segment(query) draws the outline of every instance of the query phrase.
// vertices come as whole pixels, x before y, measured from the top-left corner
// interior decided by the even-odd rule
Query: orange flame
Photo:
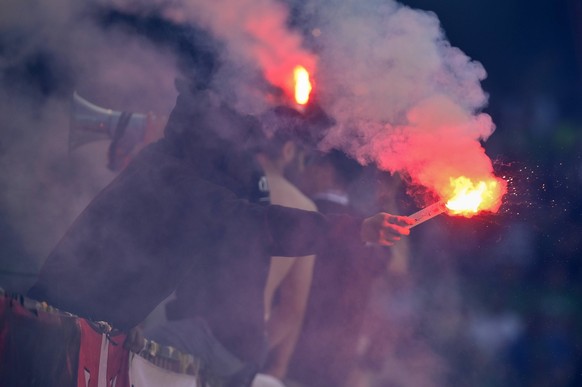
[[[452,194],[446,204],[450,214],[470,217],[481,211],[497,211],[501,203],[501,199],[506,190],[506,183],[503,179],[491,178],[483,180],[474,181],[464,176],[459,177],[450,179],[450,183]]]
[[[308,103],[312,87],[310,80],[309,72],[302,66],[296,66],[294,69],[295,98],[295,101],[300,105],[304,105]]]

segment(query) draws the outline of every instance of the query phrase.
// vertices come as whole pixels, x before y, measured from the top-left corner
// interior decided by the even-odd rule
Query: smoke
[[[0,15],[0,125],[3,129],[0,144],[0,212],[11,232],[17,237],[10,241],[0,241],[1,265],[3,270],[31,273],[35,271],[74,219],[90,201],[115,175],[107,169],[107,141],[95,142],[68,152],[68,138],[70,127],[72,93],[76,90],[84,97],[103,107],[123,111],[154,113],[158,116],[168,116],[175,99],[176,56],[172,51],[141,36],[117,28],[106,28],[99,24],[92,11],[93,3],[58,0],[43,2],[7,0],[3,3]],[[0,280],[5,283],[10,281],[2,276]],[[7,247],[16,244],[17,248]]]
[[[227,52],[231,60],[235,62],[258,66],[266,81],[291,95],[293,91],[293,68],[300,64],[313,72],[316,65],[316,57],[303,46],[303,40],[301,34],[288,28],[289,10],[282,2],[275,0],[256,0],[212,1],[196,0],[179,3],[181,7],[176,6],[166,14],[185,17],[198,23],[202,26],[210,30],[227,44]]]
[[[100,0],[99,3],[114,6],[121,10],[138,14],[153,13],[164,19],[180,25],[193,25],[211,32],[213,37],[226,47],[220,51],[222,61],[213,81],[213,87],[241,111],[255,114],[265,110],[279,92],[289,96],[293,95],[293,69],[298,65],[305,66],[311,73],[316,71],[317,57],[305,48],[300,32],[288,28],[289,8],[280,0],[251,0],[207,1],[203,0],[175,1],[160,0],[146,1],[118,0]]]
[[[384,170],[403,173],[414,183],[436,191],[449,184],[448,178],[462,175],[481,178],[492,175],[492,165],[481,144],[493,133],[494,126],[490,117],[481,111],[488,102],[479,82],[487,76],[484,68],[449,43],[434,13],[412,9],[392,1],[330,1],[314,2],[311,9],[316,20],[314,30],[320,64],[316,77],[318,94],[324,107],[337,121],[337,125],[329,132],[321,145],[325,148],[339,148],[365,164],[374,163]]]

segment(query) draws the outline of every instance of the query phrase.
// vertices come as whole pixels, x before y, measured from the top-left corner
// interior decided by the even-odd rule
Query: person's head
[[[179,94],[175,108],[170,116],[164,131],[165,138],[185,155],[190,158],[201,157],[209,157],[208,152],[232,152],[231,148],[235,148],[241,151],[252,151],[252,146],[262,138],[260,124],[257,118],[240,112],[230,105],[219,95],[211,90],[193,90],[188,83],[178,80],[176,84]]]
[[[257,152],[269,160],[275,166],[283,172],[289,172],[293,173],[303,168],[303,161],[305,149],[315,146],[313,135],[310,131],[312,129],[310,124],[304,115],[296,110],[285,106],[278,106],[269,110],[260,116],[260,120],[264,135],[263,141],[258,146]]]

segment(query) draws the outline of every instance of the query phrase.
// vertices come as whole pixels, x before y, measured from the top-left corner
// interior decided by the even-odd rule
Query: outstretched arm
[[[356,240],[360,242],[390,246],[403,237],[409,235],[410,231],[408,227],[414,223],[412,219],[402,216],[398,216],[385,213],[379,213],[371,217],[363,219],[344,214],[323,214],[284,207],[273,205],[266,207],[265,221],[267,222],[266,232],[270,240],[271,256],[302,256],[316,253],[329,244],[341,244],[348,240],[352,242]]]

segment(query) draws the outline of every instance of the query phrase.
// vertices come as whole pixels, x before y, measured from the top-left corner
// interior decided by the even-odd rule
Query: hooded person
[[[248,376],[249,370],[257,369],[266,357],[269,347],[265,323],[261,317],[270,313],[270,301],[263,313],[262,292],[266,285],[272,291],[281,284],[274,284],[275,277],[280,280],[288,276],[283,287],[309,289],[309,269],[313,263],[312,257],[279,257],[271,259],[270,272],[267,253],[260,245],[252,245],[252,240],[245,232],[226,226],[230,233],[224,236],[222,243],[215,248],[212,256],[199,257],[203,265],[189,272],[186,277],[178,286],[173,297],[166,305],[166,317],[168,321],[149,328],[144,332],[145,336],[157,342],[177,348],[203,358],[212,370],[213,375],[235,381]],[[300,144],[307,144],[309,140],[304,135],[312,121],[290,108],[279,106],[259,116],[261,131],[245,137],[248,143],[253,145],[247,154],[254,157],[265,172],[265,177],[258,174],[236,175],[250,187],[259,187],[259,191],[248,188],[238,190],[240,197],[246,197],[250,202],[264,204],[272,203],[315,211],[314,205],[287,181],[283,178],[283,171],[298,159]],[[275,309],[273,321],[289,320],[294,328],[290,331],[277,329],[282,335],[277,334],[291,350],[295,334],[291,332],[300,328],[301,316],[290,316],[289,310],[297,310],[293,305],[302,304],[300,292],[285,292],[284,307]],[[290,355],[286,347],[281,354],[285,357]],[[274,265],[281,275],[273,275]],[[264,274],[269,271],[268,280]],[[284,315],[290,318],[278,318]],[[248,140],[254,136],[255,141]]]
[[[221,341],[234,343],[231,350],[247,364],[261,364],[263,355],[263,291],[271,256],[303,256],[313,254],[330,242],[330,235],[341,235],[347,240],[363,243],[392,244],[408,233],[409,218],[382,213],[366,218],[341,215],[331,215],[254,202],[248,198],[266,196],[260,179],[263,173],[244,144],[251,144],[260,126],[255,118],[238,113],[196,77],[195,72],[189,71],[185,80],[176,81],[179,94],[162,139],[142,149],[120,174],[94,198],[78,217],[46,259],[37,280],[27,295],[63,310],[94,321],[106,321],[118,330],[129,330],[142,322],[159,303],[167,298],[181,283],[203,278],[197,290],[204,301],[192,301]],[[233,324],[223,324],[230,317],[236,317],[238,330],[248,332],[242,336],[230,335]],[[214,310],[213,303],[225,303],[221,311]],[[247,283],[258,284],[248,288]]]

